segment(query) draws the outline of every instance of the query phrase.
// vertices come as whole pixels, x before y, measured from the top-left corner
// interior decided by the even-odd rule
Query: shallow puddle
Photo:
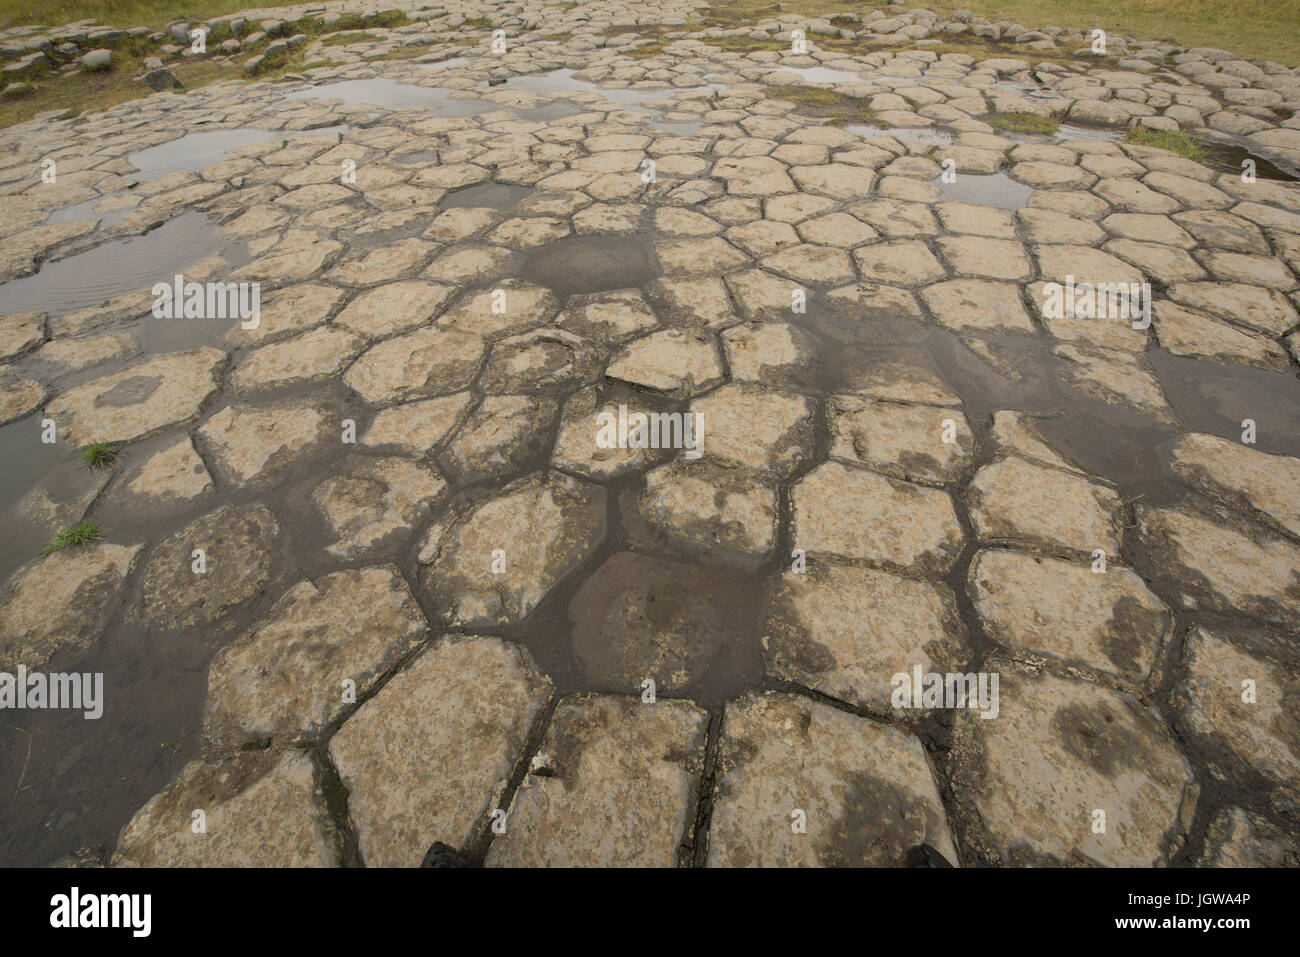
[[[945,130],[925,127],[883,127],[865,124],[846,124],[843,128],[847,131],[866,138],[885,136],[897,139],[937,146],[951,145],[954,139],[953,133]]]
[[[122,194],[111,194],[107,196],[100,196],[56,210],[49,215],[45,222],[49,224],[90,221],[97,221],[101,227],[115,224],[133,211],[134,207],[129,205],[99,213],[95,208],[107,199],[114,198]]]
[[[1189,430],[1208,432],[1237,441],[1241,440],[1244,419],[1251,419],[1256,425],[1256,449],[1267,452],[1295,455],[1300,448],[1300,380],[1293,372],[1275,372],[1236,364],[1224,365],[1153,350],[1149,355],[1167,398]]]
[[[583,109],[572,103],[565,101],[559,101],[532,108],[515,108],[511,111],[523,119],[539,122],[547,122],[556,120],[583,112]]]
[[[977,174],[959,173],[951,184],[943,181],[942,175],[929,182],[941,191],[946,201],[959,201],[1006,209],[1018,209],[1026,206],[1033,192],[1032,188],[1012,179],[1005,173],[983,175]]]
[[[179,172],[193,172],[221,161],[233,150],[244,146],[305,136],[345,132],[349,127],[337,125],[300,131],[276,131],[251,128],[243,128],[190,133],[173,140],[128,155],[127,159],[139,172],[139,180],[148,181]]]
[[[1236,144],[1200,140],[1199,144],[1204,154],[1202,164],[1219,172],[1239,174],[1246,168],[1243,164],[1249,161],[1254,163],[1256,178],[1277,181],[1300,181],[1300,175],[1278,166],[1269,160]]]
[[[521,277],[528,281],[548,287],[560,297],[595,292],[642,286],[649,282],[658,272],[649,241],[645,236],[621,236],[597,235],[569,237],[540,247],[528,254],[521,271]]]
[[[187,212],[144,235],[105,243],[85,252],[47,263],[34,275],[0,284],[0,315],[42,310],[55,316],[100,304],[119,295],[151,287],[155,283],[169,280],[190,265],[215,254],[223,254],[234,249],[201,212]]]
[[[58,466],[76,459],[76,453],[61,441],[49,444],[41,442],[41,415],[30,415],[25,418],[0,428],[0,461],[4,461],[4,468],[0,472],[0,513],[4,513]],[[18,547],[10,535],[11,528],[6,533],[6,543],[0,563],[0,576],[6,575],[12,565],[20,564],[30,557],[28,550]]]
[[[867,312],[856,306],[831,304],[819,297],[809,300],[807,316],[799,323],[820,343],[819,377],[810,386],[826,393],[853,391],[866,373],[888,363],[901,363],[939,380],[962,400],[964,413],[977,432],[991,427],[994,412],[1010,409],[1035,414],[1035,428],[1050,445],[1081,468],[1114,483],[1124,497],[1164,505],[1182,498],[1188,490],[1173,478],[1167,466],[1169,445],[1182,430],[1199,431],[1240,440],[1243,418],[1255,419],[1258,432],[1256,449],[1290,455],[1300,446],[1300,379],[1291,374],[1224,365],[1148,350],[1147,357],[1180,426],[1118,400],[1107,401],[1085,391],[1065,373],[1069,363],[1052,353],[1052,341],[1029,334],[987,334],[979,336],[997,363],[971,349],[957,333],[895,315]]]
[[[657,693],[690,696],[706,705],[716,705],[762,679],[763,665],[757,602],[752,600],[752,580],[744,574],[621,550],[613,555],[585,581],[567,608],[572,627],[572,651],[589,686],[612,691],[638,687],[648,675],[658,676]]]
[[[1068,123],[1061,123],[1055,135],[1055,139],[1066,140],[1076,139],[1093,141],[1120,142],[1124,139],[1125,133],[1124,129],[1111,126],[1092,124]]]
[[[657,130],[677,136],[688,137],[694,136],[703,125],[703,121],[693,121],[677,122],[651,118],[646,124]]]
[[[1020,96],[1031,99],[1059,99],[1063,96],[1057,91],[1048,86],[1025,82],[1003,80],[993,83],[989,89],[999,90],[1014,93]]]
[[[533,192],[530,188],[512,184],[484,183],[452,191],[439,202],[443,209],[474,207],[484,207],[502,211],[512,209]]]
[[[285,99],[338,99],[349,105],[372,105],[392,110],[415,108],[424,108],[438,116],[451,118],[474,116],[501,109],[500,105],[487,100],[461,96],[460,92],[446,88],[414,85],[381,78],[341,81],[313,86],[286,94]]]
[[[472,62],[473,58],[467,57],[453,57],[446,59],[437,61],[417,64],[421,69],[432,70],[441,69],[466,65]]]

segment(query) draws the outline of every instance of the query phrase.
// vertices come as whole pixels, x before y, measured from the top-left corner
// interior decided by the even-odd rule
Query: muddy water
[[[1244,418],[1256,422],[1256,448],[1262,451],[1295,456],[1300,452],[1300,380],[1292,371],[1276,372],[1239,365],[1221,365],[1153,350],[1150,358],[1167,397],[1189,430],[1208,432],[1240,442]]]

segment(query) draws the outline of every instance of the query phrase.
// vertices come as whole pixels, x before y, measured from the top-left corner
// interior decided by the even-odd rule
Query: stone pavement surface
[[[416,865],[438,840],[487,865],[896,866],[921,842],[956,864],[1269,865],[1300,863],[1300,186],[1121,141],[1124,123],[1223,136],[1257,159],[1300,168],[1300,69],[1112,36],[1108,58],[1059,57],[1079,36],[894,7],[853,20],[782,15],[734,29],[700,27],[697,0],[546,5],[530,0],[414,5],[409,25],[369,30],[302,77],[161,94],[77,118],[45,117],[0,131],[0,354],[0,448],[27,465],[4,492],[12,550],[0,589],[0,670],[106,672],[103,728],[40,713],[3,750],[5,856],[20,864],[64,856],[119,865]],[[153,317],[154,285],[178,273],[197,282],[261,283],[259,323]],[[601,412],[701,421],[698,447],[609,447],[597,440]],[[1149,322],[1053,306],[1061,286],[1149,287]],[[45,419],[67,449],[114,442],[118,466],[107,479],[40,450]],[[145,178],[130,157],[196,134],[211,139],[173,171]],[[827,92],[872,114],[867,126],[808,115],[793,88]],[[1015,43],[1019,56],[984,58],[927,49],[928,40],[966,34]],[[40,544],[83,517],[104,526],[104,541],[41,556]],[[988,121],[999,112],[1063,117],[1056,136],[1001,132]],[[103,794],[67,785],[97,771]],[[288,7],[240,16],[293,20]]]

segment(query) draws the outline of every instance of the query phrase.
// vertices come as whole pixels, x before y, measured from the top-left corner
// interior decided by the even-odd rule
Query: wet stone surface
[[[1231,53],[1109,34],[1117,54],[1092,58],[1080,30],[1021,32],[978,16],[900,8],[812,22],[804,55],[787,48],[801,13],[756,9],[737,30],[705,24],[697,5],[467,0],[333,41],[303,32],[303,76],[266,75],[14,124],[0,130],[0,516],[0,667],[104,673],[109,692],[96,722],[65,709],[6,711],[0,740],[1,865],[83,861],[130,866],[416,866],[436,840],[487,866],[896,866],[922,841],[956,865],[1294,866],[1298,847],[1300,543],[1300,72]],[[1209,147],[1203,164],[1126,138],[1127,123],[1183,133]],[[152,289],[181,275],[206,291],[197,313],[161,319]],[[257,282],[258,316],[206,309],[225,284]],[[62,27],[0,30],[12,49],[73,43]],[[383,9],[348,0],[330,7],[259,10],[254,22]],[[1015,44],[1014,56],[968,57],[945,45],[969,35]],[[996,113],[1064,119],[1055,135],[1009,132]],[[189,831],[192,808],[207,810],[207,839]]]

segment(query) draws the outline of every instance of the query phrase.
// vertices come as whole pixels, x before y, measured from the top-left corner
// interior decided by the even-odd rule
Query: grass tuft
[[[1204,162],[1205,152],[1195,138],[1184,132],[1159,130],[1139,125],[1129,126],[1126,136],[1126,142],[1133,144],[1165,150],[1196,162]]]
[[[1030,112],[1004,112],[985,115],[982,119],[997,130],[1025,133],[1051,135],[1059,131],[1060,121],[1056,116],[1044,117]]]
[[[79,451],[79,457],[85,466],[92,469],[103,469],[110,468],[114,465],[117,453],[117,449],[111,444],[106,442],[93,442]]]
[[[764,89],[765,98],[793,102],[797,113],[805,115],[830,118],[834,123],[870,123],[876,117],[865,98],[849,96],[834,90],[809,86],[769,86]]]
[[[45,547],[42,554],[48,555],[56,551],[87,544],[102,538],[103,530],[98,524],[87,520],[84,520],[75,525],[64,528],[58,532],[52,542]]]

